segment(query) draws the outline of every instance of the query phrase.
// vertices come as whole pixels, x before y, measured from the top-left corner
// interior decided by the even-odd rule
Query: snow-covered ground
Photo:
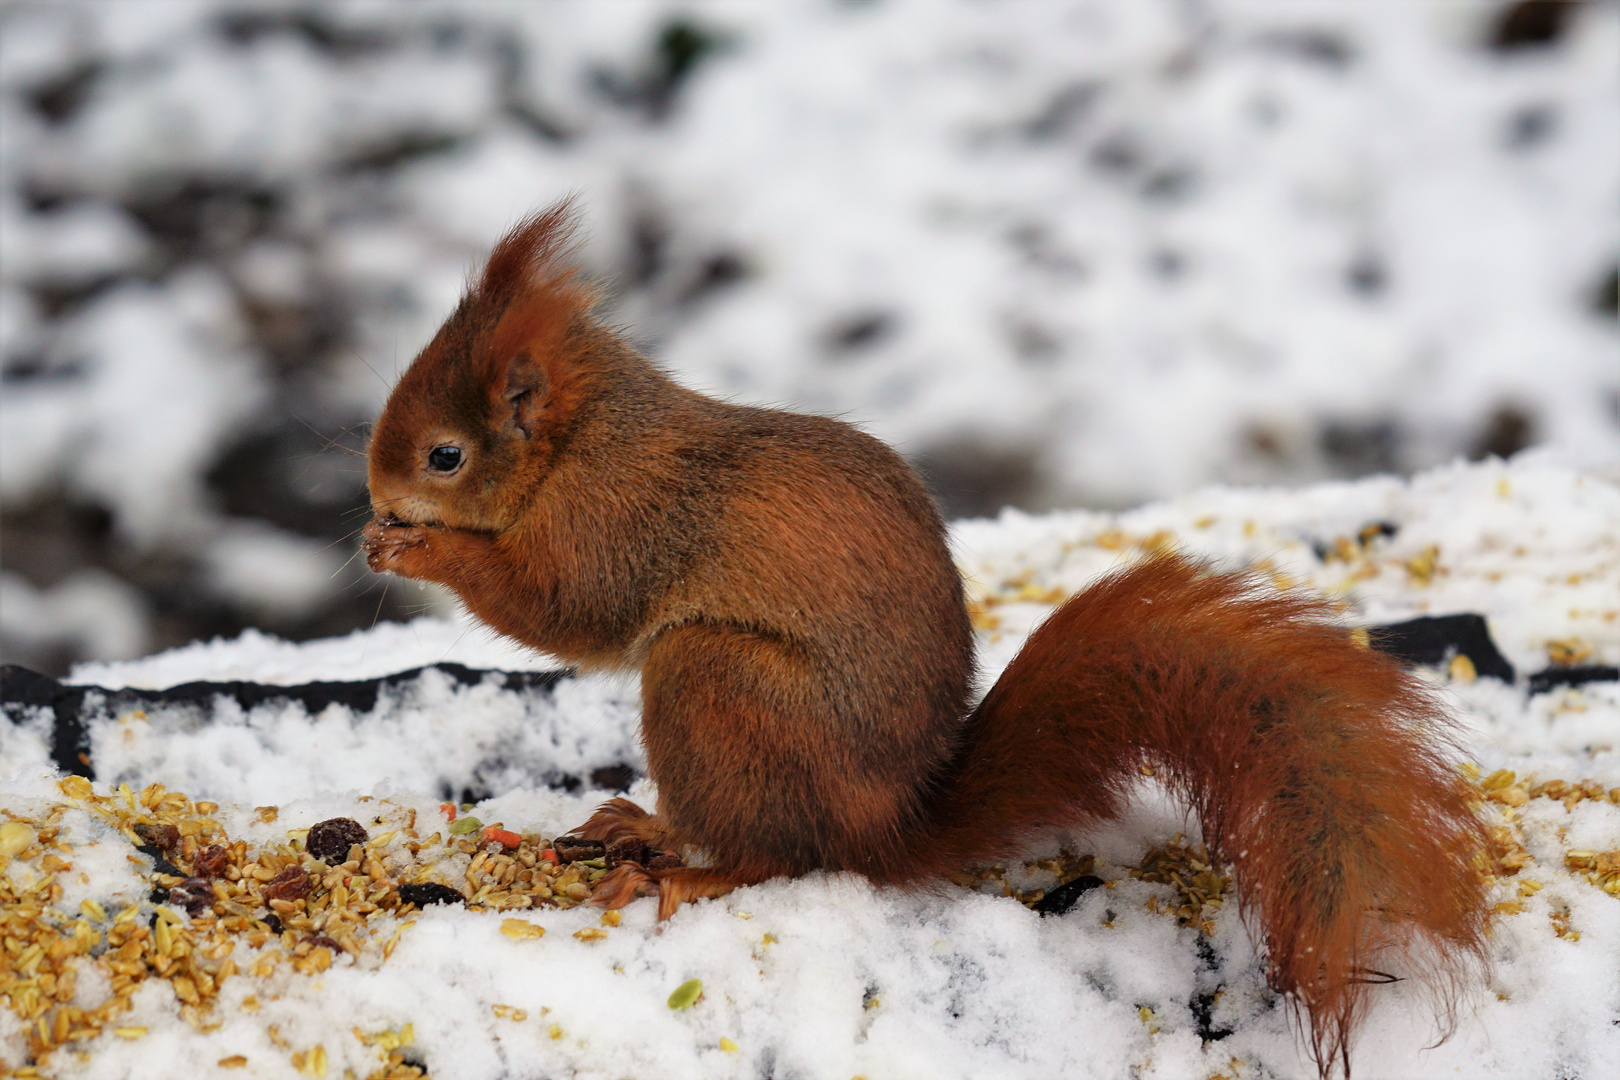
[[[582,2],[122,0],[0,7],[0,495],[7,526],[0,626],[13,656],[124,658],[243,625],[314,637],[367,622],[379,605],[336,546],[361,495],[357,459],[324,443],[355,447],[393,377],[450,309],[468,267],[524,212],[573,191],[591,226],[586,262],[614,286],[613,316],[689,384],[738,398],[848,416],[897,445],[932,476],[953,515],[1077,505],[1123,507],[1215,482],[1292,483],[1426,466],[1546,442],[1595,467],[1620,460],[1613,275],[1620,255],[1620,5],[1559,4],[1561,32],[1493,49],[1511,4],[1448,0],[1070,0],[1048,3]]]
[[[68,1039],[40,1070],[59,1077],[374,1076],[418,1062],[437,1080],[537,1077],[1150,1077],[1179,1080],[1314,1076],[1234,907],[1188,904],[1187,891],[1131,873],[1169,864],[1192,881],[1196,825],[1149,786],[1124,820],[1036,845],[1029,857],[1086,856],[1105,881],[1065,916],[1042,918],[1002,893],[1047,888],[1081,864],[1073,857],[923,896],[876,889],[849,875],[774,882],[685,908],[660,929],[650,900],[633,903],[611,927],[591,907],[461,906],[372,915],[348,949],[279,957],[297,942],[219,930],[220,920],[160,913],[165,942],[211,982],[144,976],[98,1034]],[[1425,615],[1479,612],[1519,678],[1511,685],[1454,663],[1431,673],[1456,705],[1486,814],[1500,832],[1490,973],[1464,985],[1451,1038],[1437,1047],[1428,992],[1409,981],[1379,987],[1354,1062],[1358,1077],[1600,1078],[1620,1059],[1620,684],[1611,679],[1531,694],[1525,676],[1555,666],[1620,664],[1620,485],[1531,454],[1513,462],[1447,466],[1406,481],[1383,478],[1286,490],[1212,488],[1124,513],[1008,514],[954,526],[957,557],[971,584],[987,682],[1055,601],[1121,561],[1168,543],[1227,564],[1256,563],[1282,587],[1320,589],[1343,600],[1348,623],[1380,625]],[[90,730],[96,789],[58,785],[44,715],[0,727],[0,816],[58,828],[56,853],[32,846],[0,870],[0,888],[61,886],[53,908],[32,920],[122,941],[151,918],[147,863],[108,822],[133,820],[122,786],[185,792],[176,812],[256,860],[333,815],[368,823],[382,878],[478,884],[468,854],[425,841],[448,828],[440,799],[472,786],[480,822],[548,839],[581,822],[606,791],[547,787],[556,776],[639,762],[634,685],[595,677],[564,680],[549,694],[520,694],[428,674],[359,715],[335,705],[312,717],[296,705],[159,709],[100,717]],[[150,689],[196,679],[297,683],[378,675],[448,660],[478,667],[541,671],[553,665],[455,620],[427,619],[295,647],[255,633],[129,663],[80,665],[74,682]],[[89,1013],[117,996],[116,970],[62,948],[78,980],[67,1001]],[[20,1065],[30,1034],[12,1011],[0,1008],[0,1062]],[[696,978],[703,995],[685,1010],[669,1006],[671,993]],[[657,793],[643,780],[631,794],[650,804]],[[411,823],[424,850],[405,848]]]

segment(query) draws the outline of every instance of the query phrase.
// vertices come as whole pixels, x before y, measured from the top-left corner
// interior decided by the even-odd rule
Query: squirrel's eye
[[[462,461],[463,454],[461,449],[454,446],[447,445],[434,448],[428,455],[428,466],[435,471],[448,473],[458,468]]]

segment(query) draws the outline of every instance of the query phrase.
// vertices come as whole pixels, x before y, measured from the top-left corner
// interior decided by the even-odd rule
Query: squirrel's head
[[[484,269],[446,322],[400,378],[373,430],[368,450],[368,480],[373,513],[399,523],[494,531],[510,526],[562,446],[593,386],[590,343],[601,332],[589,315],[596,296],[566,263],[574,228],[574,216],[566,201],[523,221],[495,246]]]

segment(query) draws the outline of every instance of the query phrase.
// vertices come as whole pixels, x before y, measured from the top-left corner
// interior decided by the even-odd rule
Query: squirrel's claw
[[[626,862],[619,864],[598,882],[591,896],[591,903],[611,909],[623,907],[638,896],[659,896],[658,917],[660,922],[667,921],[682,905],[696,900],[723,896],[741,886],[756,884],[762,878],[707,868],[681,866],[665,870],[649,870],[636,863]]]
[[[403,554],[410,549],[426,545],[428,538],[427,530],[420,526],[397,523],[392,520],[378,517],[367,524],[361,534],[360,547],[365,554],[368,567],[374,572],[402,572],[400,564]]]
[[[659,891],[658,879],[655,873],[634,862],[621,862],[600,879],[592,891],[590,902],[594,905],[610,909],[622,908],[638,897],[658,895]]]

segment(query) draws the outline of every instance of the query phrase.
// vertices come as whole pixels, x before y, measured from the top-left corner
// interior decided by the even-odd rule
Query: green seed
[[[668,1007],[674,1010],[682,1010],[687,1008],[697,1001],[702,992],[702,985],[701,980],[694,978],[684,982],[674,990],[668,999]]]
[[[462,835],[481,830],[483,826],[481,821],[474,817],[461,817],[449,825],[449,832],[453,835]]]

